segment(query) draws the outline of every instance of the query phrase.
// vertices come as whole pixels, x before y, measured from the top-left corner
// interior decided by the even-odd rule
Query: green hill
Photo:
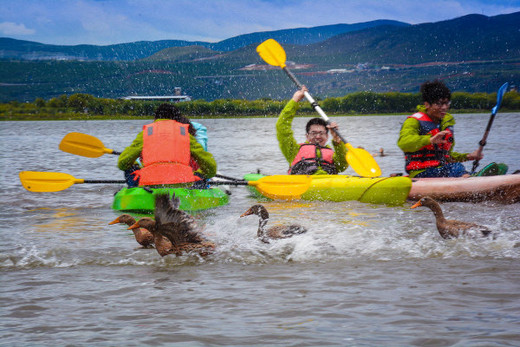
[[[179,47],[170,47],[162,50],[154,54],[149,57],[142,59],[142,61],[167,61],[174,62],[189,61],[198,60],[206,58],[213,57],[219,54],[221,52],[217,52],[205,47],[201,46],[193,45],[195,46]]]

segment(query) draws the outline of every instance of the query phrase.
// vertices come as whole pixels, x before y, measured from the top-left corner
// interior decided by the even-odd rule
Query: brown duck
[[[178,256],[185,252],[195,251],[204,256],[209,254],[214,250],[215,246],[212,242],[205,241],[198,230],[200,229],[192,216],[179,209],[180,201],[174,194],[170,200],[169,194],[157,194],[155,202],[154,219],[146,217],[140,219],[135,223],[129,227],[129,229],[140,228],[145,228],[151,232],[155,238],[164,237],[170,242],[170,249],[163,248],[161,253],[156,244],[156,248],[161,256],[172,253]]]
[[[132,230],[134,234],[136,241],[145,248],[152,247],[154,241],[154,237],[150,231],[144,228],[136,228]],[[116,223],[125,224],[128,226],[135,224],[135,218],[127,214],[122,214],[113,221],[109,223],[109,225],[118,224]]]
[[[387,155],[384,152],[384,148],[380,148],[378,152],[373,154],[374,158],[375,156],[379,156],[382,157]]]
[[[492,233],[488,228],[474,223],[455,220],[449,220],[445,218],[439,203],[430,197],[427,196],[422,198],[410,208],[415,208],[421,206],[426,206],[432,210],[436,219],[436,225],[440,235],[445,239],[456,238],[467,234],[471,230],[478,231],[481,236],[487,236]]]
[[[262,242],[269,243],[269,239],[279,239],[288,238],[293,236],[297,234],[301,234],[307,231],[303,226],[297,224],[285,225],[276,225],[266,229],[266,225],[269,218],[269,214],[267,210],[263,205],[258,204],[251,207],[239,217],[243,217],[254,214],[259,216],[259,225],[257,235]]]

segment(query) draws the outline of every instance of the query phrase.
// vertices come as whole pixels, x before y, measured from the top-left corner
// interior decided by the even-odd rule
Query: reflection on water
[[[446,217],[482,224],[499,233],[496,239],[472,239],[444,240],[438,235],[430,209],[409,209],[410,204],[394,207],[351,202],[263,201],[271,216],[268,225],[296,223],[306,226],[308,233],[266,244],[257,239],[258,217],[238,218],[245,210],[257,202],[244,187],[233,187],[229,205],[197,213],[196,218],[205,225],[205,236],[218,245],[215,254],[204,258],[194,255],[160,257],[154,249],[142,249],[125,225],[108,225],[119,213],[109,208],[119,185],[77,185],[57,193],[33,193],[23,190],[17,175],[22,170],[65,172],[84,179],[122,179],[113,155],[91,159],[60,152],[57,146],[65,134],[77,130],[100,138],[107,148],[120,150],[129,144],[145,121],[65,122],[4,122],[0,131],[3,196],[0,217],[3,238],[0,247],[0,265],[2,280],[2,342],[7,345],[118,345],[133,340],[134,344],[225,345],[480,345],[510,345],[519,340],[520,284],[520,206],[489,203],[443,203]],[[267,174],[283,174],[288,167],[276,143],[273,118],[207,120],[210,149],[218,160],[220,173],[239,178],[258,169]],[[384,174],[403,171],[402,156],[395,143],[402,117],[339,117],[341,129],[354,146],[362,145],[371,153],[383,147],[387,156],[376,158]],[[518,113],[496,119],[484,152],[483,165],[491,160],[507,163],[514,171],[520,162],[517,133]],[[457,116],[457,151],[468,152],[475,149],[487,122],[488,116]],[[294,128],[297,135],[308,119],[297,118]]]

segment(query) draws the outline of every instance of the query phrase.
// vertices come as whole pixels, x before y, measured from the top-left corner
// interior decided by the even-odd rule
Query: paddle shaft
[[[124,180],[82,180],[82,183],[89,184],[123,184],[127,182]],[[208,182],[211,185],[231,185],[242,186],[246,186],[248,185],[248,181],[212,181]]]
[[[313,98],[306,90],[304,93],[305,98],[309,101],[309,102],[313,108],[327,123],[328,124],[330,124],[330,120],[329,118],[314,99]],[[300,90],[303,86],[293,73],[285,66],[282,69],[289,77],[295,84],[298,88]],[[336,133],[343,143],[347,144],[348,143],[346,139],[335,129],[334,130],[330,129]]]
[[[473,161],[473,162],[471,174],[473,174],[478,166],[479,164],[480,159],[478,159],[483,151],[484,147],[486,144],[487,138],[489,134],[491,127],[495,117],[496,113],[493,113],[490,118],[483,137],[479,142],[479,147],[477,151],[476,157],[478,158]]]
[[[209,181],[208,184],[211,185],[226,185],[241,186],[245,186],[249,185],[248,181]]]
[[[219,174],[216,174],[215,177],[220,178],[227,179],[232,181],[245,182],[245,180],[243,179],[235,178]]]
[[[124,180],[81,180],[81,183],[90,184],[121,184],[128,183]],[[245,186],[249,185],[247,181],[211,181],[207,184],[214,185],[228,185],[241,186]]]
[[[254,181],[209,181],[208,184],[217,186],[220,185],[244,186],[252,185],[248,182],[256,182]],[[96,183],[103,184],[123,184],[127,182],[123,180],[81,180],[83,181],[77,183],[83,183],[87,184],[89,183],[98,184]]]
[[[478,148],[479,153],[479,155],[482,151],[487,142],[486,141],[488,136],[493,122],[496,115],[496,113],[492,114],[489,120],[483,137],[479,142],[479,150]]]
[[[127,182],[124,180],[83,180],[83,183],[103,184],[123,184]]]
[[[508,83],[506,81],[501,87],[497,93],[497,102],[493,109],[484,134],[482,139],[479,142],[479,147],[477,151],[477,159],[474,160],[473,163],[471,174],[473,174],[478,166],[480,159],[478,159],[480,156],[486,143],[492,125],[495,117],[501,104],[503,96],[506,91],[508,87]]]

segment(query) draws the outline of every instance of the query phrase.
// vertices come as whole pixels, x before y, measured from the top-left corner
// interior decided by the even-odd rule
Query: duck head
[[[114,220],[109,223],[109,225],[118,224],[116,223],[126,224],[129,226],[133,225],[136,222],[134,218],[131,216],[127,214],[122,214]]]
[[[138,228],[144,228],[150,231],[155,230],[155,221],[152,219],[148,217],[145,217],[138,220],[138,221],[128,227],[128,230],[132,230]]]
[[[267,210],[263,205],[257,204],[258,205],[254,205],[251,207],[240,216],[241,217],[243,217],[254,214],[258,216],[262,219],[267,219],[269,218],[269,214]]]
[[[430,207],[439,207],[439,204],[432,198],[428,196],[422,198],[409,208],[416,208],[421,206]]]

